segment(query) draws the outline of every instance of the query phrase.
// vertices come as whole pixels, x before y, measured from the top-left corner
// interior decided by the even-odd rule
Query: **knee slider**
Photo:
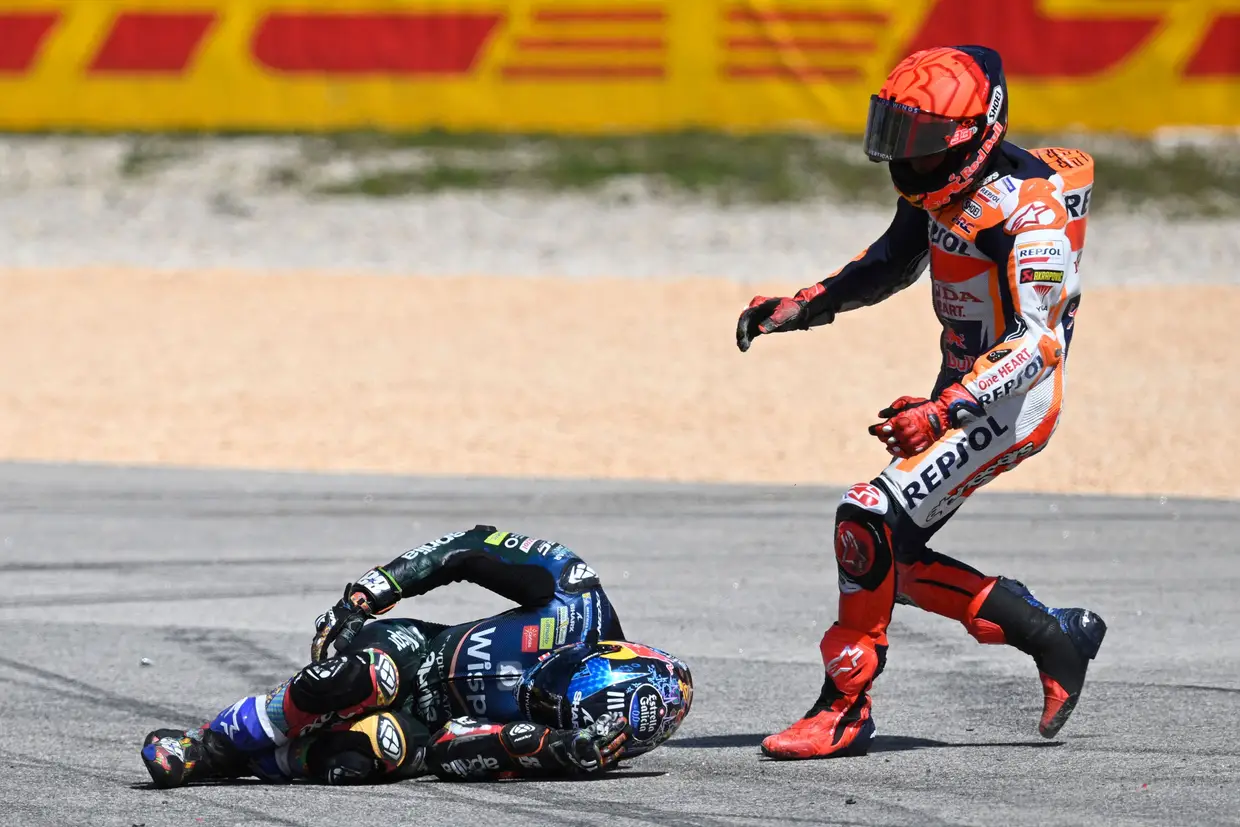
[[[360,719],[346,729],[327,732],[315,737],[306,754],[306,766],[310,775],[324,784],[359,784],[397,773],[403,776],[415,774],[423,768],[428,732],[425,726],[408,716],[386,710]]]
[[[852,586],[874,591],[882,584],[893,564],[890,533],[885,518],[888,512],[888,498],[879,487],[866,483],[859,483],[847,490],[837,505],[834,547],[842,588]]]
[[[425,725],[406,715],[386,710],[368,716],[354,724],[350,729],[350,733],[359,733],[365,736],[369,755],[379,762],[387,774],[421,764],[429,738],[429,733]]]
[[[289,698],[299,711],[315,714],[338,713],[344,718],[366,709],[384,708],[393,704],[399,689],[399,673],[393,659],[387,653],[377,649],[365,649],[308,666],[292,680],[288,690]]]

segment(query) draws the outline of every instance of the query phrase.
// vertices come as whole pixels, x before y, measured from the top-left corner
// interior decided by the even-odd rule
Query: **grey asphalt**
[[[764,760],[758,741],[796,718],[814,699],[822,676],[816,644],[834,611],[835,591],[830,535],[836,490],[795,486],[688,486],[627,483],[439,479],[9,464],[0,472],[0,825],[183,825],[592,824],[1073,825],[1240,824],[1240,559],[1240,503],[978,493],[940,534],[934,546],[988,571],[1022,579],[1052,605],[1086,605],[1103,615],[1110,630],[1075,716],[1054,742],[1036,734],[1040,690],[1032,662],[1013,649],[977,645],[956,622],[897,606],[888,668],[873,693],[880,736],[864,758],[789,763]],[[603,781],[467,785],[418,780],[375,788],[334,789],[242,783],[153,791],[137,754],[141,736],[159,725],[193,725],[243,694],[265,690],[305,662],[314,617],[338,598],[345,581],[421,542],[478,522],[552,538],[574,548],[599,570],[633,638],[677,652],[692,664],[697,688],[694,710],[674,740]],[[461,621],[507,607],[503,599],[458,583],[396,610],[437,620]]]

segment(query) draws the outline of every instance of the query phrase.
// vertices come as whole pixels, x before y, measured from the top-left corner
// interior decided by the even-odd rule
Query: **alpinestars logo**
[[[1054,208],[1045,202],[1035,201],[1018,210],[1009,220],[1006,229],[1011,234],[1016,234],[1026,229],[1045,226],[1053,226],[1056,222],[1056,212]]]
[[[840,655],[828,662],[827,667],[828,674],[833,678],[841,674],[852,671],[857,668],[860,659],[864,653],[859,647],[849,646],[843,649]]]
[[[240,731],[241,727],[237,719],[241,707],[247,699],[242,699],[232,705],[225,714],[230,717],[227,721],[221,715],[219,723],[225,734],[232,740]]]

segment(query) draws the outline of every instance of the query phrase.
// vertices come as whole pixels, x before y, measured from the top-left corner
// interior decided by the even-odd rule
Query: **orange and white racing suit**
[[[942,367],[933,397],[947,384],[959,381],[981,402],[985,415],[964,427],[947,433],[927,452],[891,463],[881,474],[900,498],[900,504],[918,526],[929,526],[955,510],[972,491],[1045,447],[1057,425],[1063,397],[1066,360],[1081,291],[1079,272],[1093,181],[1093,159],[1076,149],[1035,149],[1016,170],[980,188],[972,199],[927,216],[930,266],[935,311],[942,324]]]
[[[968,565],[931,551],[925,542],[976,489],[1044,448],[1057,426],[1063,399],[1066,362],[1081,292],[1079,272],[1093,183],[1093,161],[1084,151],[1062,148],[1027,150],[1005,142],[990,174],[969,199],[930,213],[901,201],[886,233],[858,257],[822,282],[825,292],[815,300],[822,324],[842,312],[876,303],[913,284],[929,264],[935,312],[942,324],[940,372],[931,398],[951,383],[960,382],[980,401],[983,413],[945,434],[920,454],[894,460],[872,481],[851,486],[839,502],[835,543],[840,588],[840,625],[868,634],[884,647],[893,601],[911,604],[961,621],[979,640],[986,635],[974,620],[979,597],[992,580]]]

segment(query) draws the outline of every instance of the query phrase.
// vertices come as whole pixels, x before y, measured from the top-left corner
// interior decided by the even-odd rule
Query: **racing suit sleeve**
[[[578,776],[603,772],[614,766],[625,738],[612,728],[600,737],[590,730],[574,729],[559,730],[531,722],[519,721],[504,724],[459,716],[450,721],[433,735],[425,756],[425,768],[443,780],[488,781],[527,777]]]
[[[901,199],[897,204],[895,216],[883,235],[843,267],[819,283],[824,289],[810,300],[807,310],[810,327],[831,323],[837,313],[877,304],[916,282],[925,268],[929,259],[928,213]]]
[[[961,380],[961,384],[976,397],[983,410],[1008,397],[1025,394],[1058,367],[1066,350],[1066,343],[1060,338],[1054,317],[1062,313],[1068,284],[1075,276],[1071,244],[1063,227],[1067,218],[1065,212],[1057,226],[1042,226],[1012,235],[1000,225],[978,233],[977,249],[996,262],[1001,319],[996,318],[995,344],[977,359],[969,372]]]
[[[471,529],[452,533],[405,552],[387,564],[368,571],[354,584],[369,594],[374,614],[385,613],[401,599],[422,594],[453,582],[468,581],[524,606],[546,605],[559,593],[576,593],[598,585],[597,575],[573,552],[561,544],[507,531],[497,531],[494,526],[478,525]]]

